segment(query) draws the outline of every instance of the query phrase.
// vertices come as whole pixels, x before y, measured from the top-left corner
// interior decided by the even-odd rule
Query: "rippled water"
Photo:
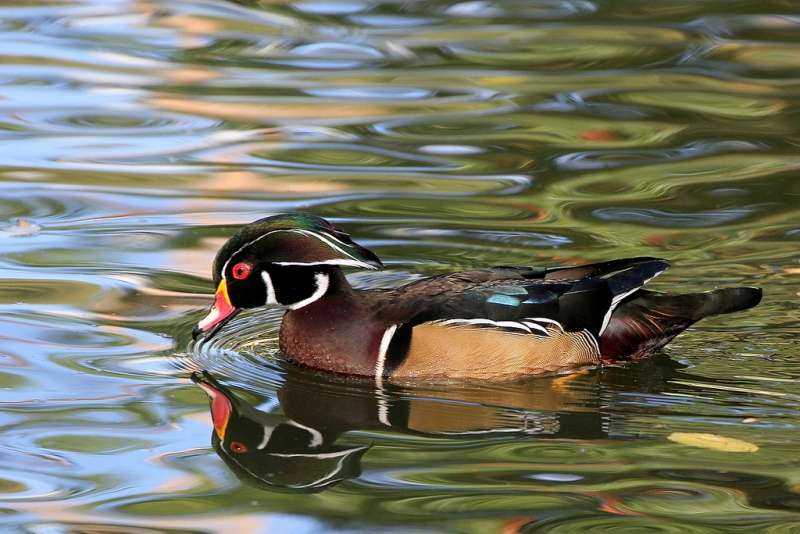
[[[396,1],[34,0],[0,3],[0,414],[0,511],[4,530],[24,532],[511,532],[637,531],[800,531],[800,461],[798,457],[800,334],[800,12],[795,1]],[[328,217],[378,253],[388,265],[382,272],[352,274],[358,286],[391,286],[417,276],[497,263],[550,265],[641,255],[669,257],[675,266],[652,286],[693,290],[744,283],[765,288],[764,302],[753,311],[704,321],[677,340],[660,357],[638,365],[515,384],[391,387],[376,393],[371,385],[337,380],[293,369],[274,356],[278,316],[273,310],[244,315],[208,348],[190,349],[188,334],[210,300],[210,259],[236,226],[264,215],[298,209]],[[286,451],[241,468],[214,452],[207,397],[187,376],[197,368],[211,371],[260,424],[287,431],[289,418],[318,431],[331,455],[322,459],[303,456],[302,437],[287,438]],[[709,433],[755,443],[758,452],[737,453],[686,446],[666,439],[675,432]],[[387,413],[391,428],[379,423],[378,410]]]

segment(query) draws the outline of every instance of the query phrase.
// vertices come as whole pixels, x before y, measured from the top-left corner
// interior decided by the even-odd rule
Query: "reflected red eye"
[[[232,269],[232,273],[233,277],[237,280],[241,280],[245,279],[249,276],[252,271],[252,267],[251,263],[241,262],[234,265]]]
[[[229,447],[232,452],[237,453],[244,453],[248,450],[246,446],[242,443],[237,441],[232,441],[234,442],[231,442]]]

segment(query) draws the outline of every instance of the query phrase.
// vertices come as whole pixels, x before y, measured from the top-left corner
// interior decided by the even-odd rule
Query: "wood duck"
[[[429,277],[392,289],[361,290],[352,288],[342,272],[343,267],[374,269],[383,267],[378,257],[324,219],[309,214],[293,213],[268,217],[246,225],[223,245],[213,263],[216,299],[208,315],[195,327],[192,338],[210,338],[242,309],[273,305],[285,307],[279,338],[280,350],[296,364],[335,373],[401,381],[420,379],[463,379],[512,380],[534,375],[561,373],[602,364],[634,361],[654,353],[695,322],[709,316],[740,311],[759,304],[761,289],[748,287],[724,288],[702,293],[671,295],[642,289],[647,282],[668,268],[668,261],[644,256],[576,266],[547,268],[502,266]]]

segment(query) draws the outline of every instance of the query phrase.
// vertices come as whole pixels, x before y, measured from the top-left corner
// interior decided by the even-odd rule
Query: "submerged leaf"
[[[685,433],[677,432],[669,435],[668,440],[685,445],[729,452],[755,452],[759,450],[758,446],[752,443],[734,438],[731,438],[708,433]]]

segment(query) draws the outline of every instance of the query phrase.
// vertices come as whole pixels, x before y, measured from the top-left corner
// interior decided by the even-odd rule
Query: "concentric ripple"
[[[0,3],[0,417],[0,497],[4,526],[23,532],[322,532],[617,532],[794,532],[800,529],[800,473],[796,459],[800,424],[798,287],[800,99],[800,21],[795,3],[786,0],[634,2],[575,0],[319,1],[67,0]],[[634,365],[510,384],[405,384],[328,376],[291,365],[277,348],[281,310],[244,311],[211,340],[191,341],[191,330],[212,303],[211,263],[218,248],[240,225],[267,215],[298,210],[325,216],[383,259],[384,270],[349,274],[356,288],[392,287],[427,275],[495,265],[563,265],[628,256],[665,256],[674,267],[650,284],[657,291],[699,291],[736,284],[764,287],[764,301],[754,310],[703,321],[673,341],[661,356]],[[254,418],[252,449],[270,455],[267,427],[290,456],[237,464],[217,445],[207,395],[187,378],[202,369],[218,380]],[[273,481],[314,475],[301,496]],[[745,453],[724,449],[725,438],[746,442]]]

